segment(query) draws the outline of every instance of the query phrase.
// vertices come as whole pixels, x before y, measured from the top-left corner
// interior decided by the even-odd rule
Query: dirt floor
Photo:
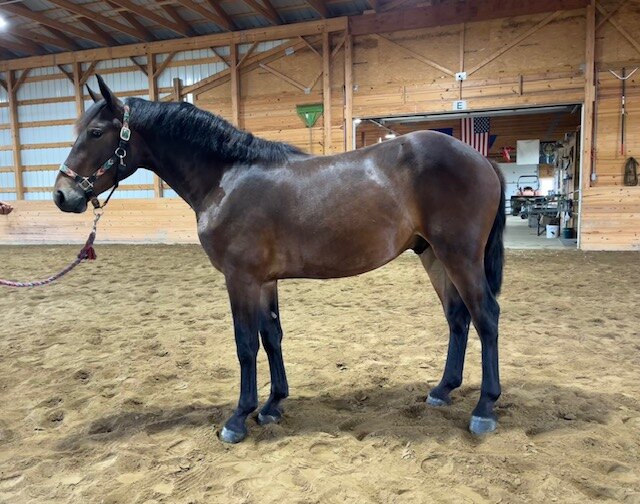
[[[55,286],[31,290],[0,289],[0,502],[5,503],[394,503],[454,502],[459,503],[587,502],[606,501],[640,503],[640,259],[639,253],[584,253],[573,251],[509,251],[502,303],[501,364],[503,394],[497,411],[501,425],[496,433],[478,441],[465,430],[479,393],[479,343],[475,332],[471,334],[464,385],[449,408],[433,409],[423,403],[428,391],[440,378],[446,353],[447,328],[439,303],[417,258],[408,253],[382,269],[356,278],[328,281],[281,281],[281,311],[291,392],[283,424],[261,427],[251,421],[249,439],[234,447],[220,443],[215,434],[237,401],[239,374],[223,277],[210,266],[199,246],[98,246],[98,261],[83,265]],[[55,271],[76,252],[76,247],[0,247],[0,277],[26,278]],[[261,350],[258,381],[262,401],[269,393],[267,360]]]

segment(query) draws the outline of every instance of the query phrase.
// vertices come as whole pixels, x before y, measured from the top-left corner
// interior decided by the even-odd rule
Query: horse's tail
[[[503,277],[504,255],[504,249],[503,236],[506,222],[505,199],[505,179],[497,163],[493,161],[489,160],[500,180],[501,189],[500,198],[500,203],[497,212],[485,249],[485,256],[484,260],[485,268],[485,273],[492,293],[496,296],[500,293]]]

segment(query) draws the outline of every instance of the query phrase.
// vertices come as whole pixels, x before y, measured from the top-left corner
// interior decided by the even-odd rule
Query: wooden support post
[[[84,100],[83,87],[80,81],[82,77],[81,73],[81,64],[78,62],[74,62],[72,65],[72,73],[74,90],[76,109],[76,113],[79,118],[85,111]]]
[[[460,32],[460,62],[459,71],[464,73],[465,51],[465,44],[466,28],[466,24],[462,22]],[[463,81],[459,81],[459,100],[462,100],[463,90]]]
[[[326,29],[323,33],[322,46],[323,70],[323,112],[324,134],[324,154],[327,155],[331,154],[332,133],[331,126],[332,121],[331,108],[331,77],[330,73],[331,61],[331,57],[330,36]]]
[[[13,163],[15,179],[15,190],[17,199],[21,200],[24,199],[24,188],[22,178],[22,172],[21,149],[19,133],[18,104],[17,106],[17,93],[19,85],[16,81],[13,69],[6,72],[7,78],[7,87],[9,103],[9,115],[12,145]],[[27,69],[22,72],[28,72]]]
[[[156,71],[156,64],[155,55],[148,51],[147,56],[147,69],[146,73],[148,78],[149,100],[154,101],[158,101],[158,93]],[[154,173],[153,178],[154,197],[159,198],[163,198],[163,189],[162,180]]]
[[[581,202],[585,192],[592,185],[591,176],[592,172],[594,151],[593,146],[593,136],[595,88],[595,45],[596,23],[596,8],[592,0],[586,9],[586,35],[585,58],[585,98],[583,115],[584,121],[582,126],[584,129],[583,133],[581,183]],[[580,216],[582,213],[582,208],[580,208]]]
[[[173,79],[173,96],[175,100],[179,102],[182,101],[182,86],[181,79],[177,77]]]
[[[344,117],[345,139],[345,150],[349,151],[354,149],[353,126],[353,57],[352,36],[348,31],[345,36],[344,79]]]
[[[239,108],[240,92],[239,85],[238,62],[237,44],[231,42],[230,47],[230,68],[231,72],[230,76],[231,96],[231,122],[238,127],[240,126],[239,115]]]

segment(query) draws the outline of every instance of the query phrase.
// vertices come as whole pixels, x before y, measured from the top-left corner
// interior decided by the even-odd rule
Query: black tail
[[[503,236],[506,222],[505,199],[505,179],[497,163],[490,161],[500,180],[501,188],[500,204],[485,248],[485,256],[484,260],[485,268],[485,273],[492,293],[496,296],[500,293],[503,277],[504,255],[504,249]]]

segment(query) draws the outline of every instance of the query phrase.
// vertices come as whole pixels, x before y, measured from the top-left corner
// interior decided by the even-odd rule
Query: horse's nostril
[[[61,190],[57,190],[54,195],[55,202],[59,204],[60,204],[64,203],[65,199],[64,194]]]

